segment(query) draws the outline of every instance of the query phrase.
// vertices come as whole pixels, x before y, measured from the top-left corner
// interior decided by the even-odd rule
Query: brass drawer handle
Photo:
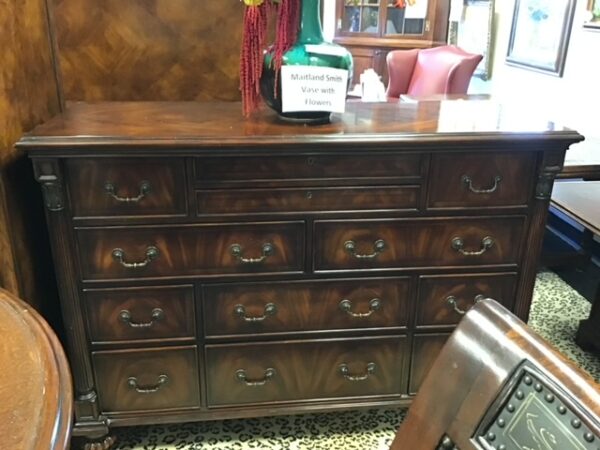
[[[244,369],[240,369],[236,371],[236,379],[241,382],[248,386],[253,387],[262,386],[264,385],[275,376],[276,372],[274,368],[267,368],[264,373],[263,379],[257,380],[248,380],[246,373]]]
[[[378,298],[372,298],[369,303],[369,311],[365,313],[357,313],[352,311],[352,302],[347,299],[342,300],[339,304],[339,308],[350,316],[358,318],[365,318],[370,316],[376,311],[380,309],[382,304],[381,300]]]
[[[159,255],[159,251],[157,247],[153,246],[148,246],[145,252],[145,258],[143,261],[130,263],[125,261],[126,256],[124,250],[120,248],[116,248],[112,250],[112,255],[113,259],[126,268],[142,268],[147,266],[152,260],[156,259]]]
[[[500,183],[502,180],[502,176],[494,176],[494,183],[492,187],[488,188],[477,188],[473,187],[473,183],[471,178],[467,175],[463,175],[461,178],[462,182],[467,186],[470,191],[476,194],[487,194],[495,192],[498,188]]]
[[[252,317],[246,316],[246,311],[243,305],[239,304],[234,307],[234,313],[245,321],[248,322],[260,322],[264,321],[267,317],[275,315],[277,312],[277,306],[273,303],[267,303],[264,308],[264,313],[262,316],[258,316]]]
[[[119,196],[116,192],[117,188],[114,183],[107,181],[104,186],[106,194],[110,196],[114,199],[119,202],[126,203],[135,203],[139,202],[148,195],[151,191],[151,184],[147,181],[141,181],[139,188],[139,194],[134,197],[123,197]]]
[[[342,363],[339,367],[340,372],[346,380],[353,381],[363,381],[369,378],[375,372],[376,366],[374,362],[369,362],[366,367],[366,373],[363,375],[351,375],[348,365],[346,363]]]
[[[466,256],[478,256],[483,254],[493,246],[495,242],[493,238],[489,236],[487,236],[482,239],[481,244],[481,249],[477,251],[470,251],[464,250],[464,240],[460,237],[454,237],[452,240],[451,245],[453,249]]]
[[[152,386],[140,386],[137,377],[129,377],[127,381],[129,387],[133,389],[137,392],[143,394],[149,394],[154,393],[161,389],[169,380],[168,376],[164,374],[159,375],[158,380],[156,384]]]
[[[238,243],[231,245],[230,249],[230,253],[242,263],[247,264],[256,264],[264,262],[268,256],[272,255],[274,251],[274,246],[270,243],[264,243],[262,246],[262,256],[255,258],[247,258],[242,256],[243,252],[242,246]]]
[[[451,296],[446,297],[445,302],[453,308],[455,312],[459,314],[460,315],[465,315],[467,311],[462,309],[458,307],[457,303],[457,299],[456,297],[451,295]],[[483,295],[479,294],[474,297],[474,298],[473,302],[476,303],[484,299],[486,297]]]
[[[386,244],[383,239],[379,239],[374,242],[374,252],[370,254],[356,254],[356,244],[353,240],[349,240],[344,243],[344,248],[349,254],[358,259],[373,259],[377,257],[381,253],[385,250]]]
[[[152,310],[151,321],[149,322],[133,322],[131,312],[128,310],[124,310],[120,311],[119,316],[120,320],[125,323],[132,328],[148,328],[153,326],[157,322],[164,319],[164,311],[160,308],[155,308]]]

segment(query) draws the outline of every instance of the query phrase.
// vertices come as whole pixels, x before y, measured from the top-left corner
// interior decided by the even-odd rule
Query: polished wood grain
[[[76,149],[85,153],[122,154],[115,146],[142,147],[147,152],[157,152],[166,147],[193,148],[197,154],[208,148],[221,154],[220,148],[234,147],[238,153],[252,147],[281,156],[297,145],[314,145],[313,151],[326,147],[333,151],[340,151],[394,148],[400,154],[443,142],[453,144],[452,149],[461,150],[460,146],[487,145],[488,149],[506,149],[506,142],[510,142],[514,151],[527,149],[531,150],[531,139],[540,139],[541,133],[547,133],[544,139],[557,145],[573,143],[583,139],[578,133],[543,118],[534,111],[527,115],[527,108],[522,105],[510,104],[501,105],[491,100],[457,101],[449,100],[411,103],[376,103],[348,102],[345,114],[333,116],[332,123],[318,126],[301,126],[280,122],[272,111],[262,110],[249,119],[242,117],[241,104],[220,102],[126,102],[72,103],[63,115],[42,125],[19,142],[20,148],[28,148],[32,155],[41,155],[55,147],[63,147],[63,153]],[[110,136],[110,146],[106,145],[105,136]],[[448,146],[438,146],[439,150],[448,150]],[[104,145],[99,149],[94,143]]]
[[[417,328],[426,327],[456,325],[467,311],[481,298],[494,298],[509,309],[513,307],[517,277],[517,273],[506,273],[502,274],[484,274],[444,275],[422,276],[419,280],[419,298],[417,303],[416,324]]]
[[[127,350],[93,352],[95,371],[98,381],[98,392],[100,404],[104,411],[139,411],[190,408],[198,408],[200,403],[199,377],[196,346],[188,346],[165,349],[157,348],[135,351]]]
[[[49,31],[46,0],[5,0],[0,9],[0,45],[2,49],[2,63],[0,67],[0,285],[39,308],[56,311],[56,290],[52,276],[46,269],[51,263],[47,234],[42,224],[43,216],[39,191],[33,180],[31,166],[24,155],[15,150],[14,145],[21,135],[60,111],[61,107]]]
[[[319,221],[315,223],[315,270],[398,269],[404,267],[433,266],[464,266],[498,264],[515,264],[519,258],[524,224],[521,217],[508,218],[474,218],[418,220],[371,220]],[[476,255],[465,255],[452,247],[452,241],[458,237],[464,241],[464,251],[483,253]],[[483,242],[486,237],[491,237],[494,241],[492,246],[483,251]],[[357,245],[354,253],[347,250],[346,245],[350,240]],[[376,250],[378,241],[383,241],[385,247],[380,251]]]
[[[551,204],[597,235],[600,235],[600,181],[582,181],[578,182],[560,182],[555,184],[552,194]]]
[[[146,288],[129,288],[89,289],[85,290],[83,295],[86,307],[90,333],[91,342],[127,341],[183,338],[194,339],[196,334],[195,319],[195,308],[193,286],[154,286]]]
[[[204,101],[212,99],[233,100],[239,99],[239,59],[244,9],[237,0],[202,1],[188,0],[172,0],[165,2],[154,0],[112,1],[76,0],[51,0],[54,4],[55,30],[58,46],[65,96],[69,100],[195,100]]]
[[[310,341],[298,343],[272,343],[207,346],[207,380],[208,404],[212,406],[252,403],[269,403],[302,399],[325,399],[339,397],[399,395],[403,393],[405,374],[403,367],[406,348],[406,337],[355,339],[340,341]],[[348,375],[364,378],[359,380],[350,380],[345,378],[339,367],[344,364],[349,368]],[[239,380],[236,373],[243,369],[247,381]],[[265,379],[265,370],[274,368],[274,375]],[[375,364],[371,374],[367,372],[368,363]],[[261,384],[249,386],[247,382],[257,382]]]
[[[514,205],[526,205],[531,197],[534,182],[534,178],[526,175],[531,173],[535,163],[535,154],[503,153],[484,155],[467,154],[463,155],[451,154],[434,155],[432,162],[428,204],[428,208],[469,207],[492,207]]]
[[[77,231],[80,247],[82,278],[89,280],[205,275],[266,273],[271,272],[301,272],[304,265],[304,224],[299,222],[244,224],[222,224],[172,227],[162,227],[82,228]],[[126,267],[113,256],[115,249],[122,249],[124,255],[122,260],[124,264],[148,263],[140,267]],[[151,260],[147,253],[152,246],[158,250],[157,256]],[[233,255],[233,245],[239,245],[241,252],[240,257]],[[264,253],[265,245],[272,245],[272,252]],[[245,262],[241,258],[263,260]]]
[[[375,279],[328,281],[261,283],[249,283],[209,285],[204,287],[203,304],[205,334],[209,337],[215,336],[326,330],[394,327],[398,328],[407,326],[410,300],[410,278],[383,278]],[[271,314],[265,312],[268,304],[274,305],[275,311]],[[235,311],[240,304],[244,308],[243,316]],[[341,302],[348,301],[350,309],[345,309]],[[261,318],[265,319],[249,321],[244,319]],[[356,313],[366,315],[361,317],[355,317]],[[373,301],[377,301],[378,306],[373,307]]]
[[[38,450],[69,450],[72,417],[72,406],[73,394],[69,367],[63,350],[57,337],[42,317],[26,303],[3,289],[0,289],[0,328],[2,335],[0,342],[0,425],[1,447],[9,449]]]
[[[77,217],[128,216],[156,216],[185,215],[187,211],[185,173],[183,160],[133,158],[131,159],[121,159],[117,162],[104,160],[69,160],[66,165],[66,175],[69,182],[68,187],[73,213]]]
[[[589,432],[595,442],[600,435],[600,390],[597,384],[586,374],[549,345],[517,318],[496,302],[488,299],[480,302],[469,311],[438,356],[422,384],[420,390],[391,446],[391,450],[411,449],[418,450],[430,450],[436,448],[444,436],[450,442],[445,448],[455,447],[465,450],[482,449],[479,436],[481,426],[494,422],[500,413],[506,413],[505,405],[508,398],[501,396],[505,386],[515,386],[515,376],[525,364],[533,369],[539,378],[547,380],[537,388],[542,390],[541,401],[549,405],[548,414],[560,420],[560,405],[565,406],[564,414],[577,418],[576,427],[572,427],[570,419],[567,423],[574,434],[575,443],[568,447],[561,444],[561,448],[595,448],[583,436]],[[507,416],[506,429],[512,430],[512,417]],[[496,435],[495,443],[506,435],[502,431],[502,436]]]
[[[380,186],[382,187],[330,188],[309,187],[301,189],[280,189],[210,190],[196,191],[198,216],[221,214],[227,215],[234,214],[272,213],[283,212],[314,212],[325,211],[332,212],[378,210],[417,210],[420,191],[419,186],[408,186],[396,187]]]
[[[411,366],[409,378],[409,394],[413,395],[417,393],[424,379],[451,333],[430,333],[428,334],[415,334],[413,337],[413,345],[411,355]]]

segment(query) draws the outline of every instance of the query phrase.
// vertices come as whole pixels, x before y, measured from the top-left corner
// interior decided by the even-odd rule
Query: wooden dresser
[[[29,153],[44,196],[76,393],[75,434],[101,436],[112,426],[267,415],[372,406],[407,406],[442,344],[466,310],[480,298],[489,296],[499,300],[523,319],[527,318],[552,184],[569,145],[583,138],[577,133],[542,120],[519,105],[503,106],[488,100],[377,104],[349,103],[345,115],[335,116],[332,124],[315,127],[281,123],[267,110],[245,121],[237,103],[123,103],[71,104],[67,111],[23,137],[18,146]]]

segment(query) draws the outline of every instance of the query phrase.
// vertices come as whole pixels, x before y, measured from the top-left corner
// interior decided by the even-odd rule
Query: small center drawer
[[[187,211],[186,198],[186,180],[183,160],[173,159],[116,158],[112,159],[67,159],[65,163],[68,176],[66,178],[74,217],[159,216],[185,215]]]
[[[145,288],[86,289],[83,296],[86,307],[90,336],[92,343],[116,341],[152,339],[187,338],[195,338],[195,315],[193,286],[156,286]]]
[[[103,412],[145,411],[171,409],[196,408],[200,406],[199,377],[196,346],[188,346],[163,349],[131,350],[96,352],[92,354],[96,377],[100,407]]]
[[[524,217],[473,217],[467,218],[423,219],[400,219],[325,221],[315,222],[315,246],[314,267],[316,271],[333,270],[341,270],[396,269],[410,267],[428,267],[509,264],[516,264],[520,253],[524,223]]]
[[[258,283],[246,283],[221,285],[209,285],[204,287],[203,304],[205,331],[208,337],[215,336],[302,331],[389,327],[406,327],[410,285],[410,278],[384,278],[378,279],[295,282]]]
[[[210,345],[206,346],[207,362],[207,391],[209,406],[230,406],[253,403],[257,404],[296,400],[323,399],[341,397],[384,396],[398,396],[404,393],[405,378],[404,367],[406,352],[406,338],[401,336],[387,337],[335,340],[227,345]]]
[[[242,274],[280,272],[302,272],[304,260],[304,222],[270,222],[249,224],[222,224],[175,226],[152,226],[97,228],[78,228],[77,233],[83,279],[88,280],[178,276]]]

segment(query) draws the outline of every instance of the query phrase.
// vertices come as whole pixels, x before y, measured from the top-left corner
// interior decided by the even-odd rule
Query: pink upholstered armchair
[[[387,58],[387,63],[389,79],[386,95],[391,98],[396,98],[403,94],[414,96],[424,96],[440,94],[466,94],[473,72],[482,59],[482,55],[468,53],[455,46],[448,45],[429,49],[395,50],[388,53]]]

